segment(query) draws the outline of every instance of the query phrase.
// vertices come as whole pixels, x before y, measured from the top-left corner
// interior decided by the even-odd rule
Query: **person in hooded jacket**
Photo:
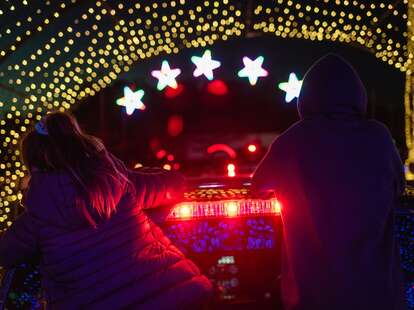
[[[121,162],[109,153],[98,139],[82,132],[76,121],[70,114],[55,112],[47,115],[42,122],[37,123],[34,130],[25,137],[22,143],[23,160],[30,173],[31,177],[25,200],[26,210],[0,238],[0,265],[9,268],[35,257],[40,257],[40,271],[48,309],[192,309],[204,303],[211,295],[212,287],[208,279],[201,274],[198,268],[179,251],[145,213],[145,209],[172,202],[181,194],[184,188],[184,179],[178,172],[162,172],[142,173],[129,171]]]
[[[358,75],[349,63],[339,56],[330,54],[317,61],[306,73],[298,100],[300,120],[275,140],[253,175],[252,186],[255,193],[274,192],[280,203],[283,226],[283,247],[281,284],[283,301],[287,310],[323,309],[330,310],[399,310],[406,309],[403,280],[399,257],[399,249],[394,237],[394,212],[398,199],[404,188],[403,166],[388,129],[382,124],[366,118],[367,100],[366,91]]]

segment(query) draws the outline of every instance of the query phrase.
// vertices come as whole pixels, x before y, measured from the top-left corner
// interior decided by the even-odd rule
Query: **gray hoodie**
[[[274,191],[281,202],[284,232],[282,272],[282,293],[286,309],[350,310],[365,309],[405,309],[402,275],[399,263],[399,250],[394,238],[393,227],[396,202],[404,187],[403,167],[388,129],[380,123],[366,118],[367,95],[365,89],[358,75],[346,61],[335,55],[328,55],[316,62],[306,74],[298,101],[298,109],[301,120],[276,139],[253,176],[253,191]]]

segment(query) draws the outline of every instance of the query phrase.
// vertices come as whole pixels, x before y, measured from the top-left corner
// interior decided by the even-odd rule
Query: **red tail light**
[[[171,212],[167,219],[168,220],[181,220],[202,218],[225,217],[257,216],[266,215],[279,215],[281,210],[281,205],[277,199],[262,200],[260,199],[241,199],[239,200],[207,201],[199,202],[184,202],[176,205]]]

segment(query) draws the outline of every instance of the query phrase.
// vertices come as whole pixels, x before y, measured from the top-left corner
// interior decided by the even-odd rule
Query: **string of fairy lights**
[[[346,1],[331,0],[298,2],[290,0],[258,1],[239,1],[233,0],[211,1],[190,1],[186,0],[141,2],[132,1],[99,0],[94,2],[71,0],[32,2],[22,0],[7,2],[0,10],[1,20],[12,21],[7,25],[0,26],[0,132],[2,139],[0,147],[0,231],[10,225],[14,217],[13,211],[22,196],[18,188],[19,180],[28,173],[20,160],[20,154],[17,147],[20,139],[35,121],[51,110],[67,110],[85,97],[92,96],[113,83],[118,77],[140,61],[154,56],[176,54],[186,48],[207,48],[216,42],[243,36],[247,37],[262,34],[271,34],[284,38],[338,41],[362,47],[384,62],[406,73],[407,79],[411,84],[412,58],[411,30],[407,31],[412,21],[410,13],[414,1]],[[407,144],[410,149],[414,122],[413,109],[407,109]],[[412,106],[412,87],[407,87],[406,106]],[[295,76],[288,79],[295,83]]]

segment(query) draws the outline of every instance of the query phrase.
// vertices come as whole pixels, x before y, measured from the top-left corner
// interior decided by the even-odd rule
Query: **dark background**
[[[103,90],[98,94],[79,103],[73,111],[87,131],[100,137],[111,151],[131,165],[135,162],[153,165],[157,162],[150,144],[156,140],[163,147],[172,148],[180,146],[183,140],[193,139],[199,135],[219,136],[225,133],[234,133],[241,135],[251,133],[281,133],[297,120],[296,99],[289,103],[284,101],[285,93],[276,86],[281,82],[287,81],[290,72],[295,72],[301,80],[306,71],[314,61],[326,54],[332,52],[338,53],[351,62],[359,73],[366,87],[369,98],[368,117],[376,119],[386,124],[392,133],[402,157],[406,157],[404,130],[404,92],[405,74],[388,65],[363,48],[347,44],[319,42],[261,36],[256,38],[233,39],[200,49],[187,49],[175,55],[156,57],[138,63],[127,73],[122,74],[115,84]],[[222,80],[227,84],[229,91],[227,95],[221,96],[211,95],[207,90],[208,80],[203,76],[196,78],[192,75],[195,67],[190,58],[194,55],[201,56],[206,48],[211,50],[212,58],[221,62],[221,66],[214,71],[214,78]],[[182,93],[172,99],[165,97],[165,91],[156,90],[157,80],[151,76],[151,70],[159,70],[163,59],[169,60],[171,68],[179,68],[183,71],[176,80],[184,86]],[[260,55],[264,56],[263,67],[269,72],[269,76],[259,79],[256,86],[251,86],[246,78],[239,78],[236,73],[243,67],[242,58],[247,56],[253,59]],[[123,96],[123,89],[126,85],[138,89],[144,89],[145,93],[143,100],[147,108],[143,111],[136,111],[130,116],[126,115],[124,108],[115,104],[116,99]],[[182,115],[184,122],[183,133],[177,137],[170,137],[166,131],[168,117],[172,115]]]

